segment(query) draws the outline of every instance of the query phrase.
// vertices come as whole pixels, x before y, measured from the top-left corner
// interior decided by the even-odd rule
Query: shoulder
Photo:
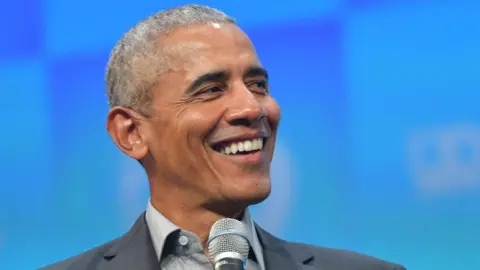
[[[370,256],[351,251],[325,247],[315,246],[302,243],[292,242],[286,241],[276,237],[265,231],[261,227],[257,226],[258,235],[264,248],[274,252],[283,254],[287,253],[294,260],[303,264],[314,266],[314,269],[331,270],[343,269],[362,270],[406,270],[406,268],[401,265]]]
[[[69,270],[84,269],[88,269],[88,265],[96,264],[98,262],[102,259],[106,251],[112,247],[115,243],[119,241],[119,238],[93,248],[75,256],[71,257],[44,267],[38,270]]]
[[[351,269],[352,266],[359,270],[368,270],[372,269],[385,270],[406,270],[406,268],[400,265],[367,255],[347,250],[316,246],[300,243],[283,241],[287,249],[293,251],[294,253],[299,252],[309,252],[313,255],[314,259],[312,262],[313,265],[324,266],[328,265],[331,269]]]

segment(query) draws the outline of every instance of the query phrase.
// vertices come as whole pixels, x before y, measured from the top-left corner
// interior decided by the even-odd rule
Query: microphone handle
[[[226,257],[221,259],[216,262],[215,263],[214,269],[217,270],[245,270],[245,264],[243,260],[236,258],[228,257]]]

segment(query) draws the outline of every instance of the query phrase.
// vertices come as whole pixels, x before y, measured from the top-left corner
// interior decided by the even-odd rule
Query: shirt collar
[[[169,220],[162,215],[158,210],[153,207],[149,199],[146,211],[146,220],[155,250],[157,256],[160,261],[165,244],[167,237],[172,233],[180,229]]]
[[[146,211],[146,220],[152,240],[158,258],[160,261],[165,244],[165,241],[170,234],[176,231],[180,230],[180,228],[174,224],[164,216],[152,205],[149,199]],[[255,256],[262,269],[265,269],[262,248],[256,232],[254,223],[249,212],[248,207],[244,212],[244,214],[241,220],[247,231],[248,240]]]

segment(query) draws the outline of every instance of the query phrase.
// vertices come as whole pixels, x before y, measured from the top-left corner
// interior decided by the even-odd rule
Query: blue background
[[[283,117],[273,168],[273,194],[266,202],[253,208],[253,215],[261,225],[285,239],[354,250],[401,263],[413,270],[480,269],[480,21],[478,13],[480,2],[453,0],[354,0],[262,1],[244,0],[240,1],[197,1],[220,9],[235,17],[254,42],[261,59],[271,74],[272,91],[282,107]],[[108,110],[103,78],[109,51],[124,32],[140,20],[161,9],[188,2],[142,0],[128,1],[2,0],[0,8],[0,110],[3,119],[0,137],[2,143],[0,195],[0,259],[3,269],[32,269],[75,254],[118,236],[127,230],[147,204],[148,190],[146,178],[138,164],[122,155],[111,142],[105,130],[105,117]]]

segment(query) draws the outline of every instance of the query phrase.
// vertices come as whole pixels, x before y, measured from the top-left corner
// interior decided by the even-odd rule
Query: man
[[[142,164],[148,176],[151,194],[146,211],[127,234],[113,241],[77,256],[45,268],[59,270],[63,269],[136,270],[159,269],[213,269],[207,257],[206,243],[211,225],[221,218],[229,217],[238,219],[246,226],[251,250],[247,263],[247,269],[293,270],[298,269],[346,270],[374,269],[381,270],[405,269],[401,266],[356,253],[287,242],[277,239],[252,222],[247,208],[266,199],[270,192],[270,167],[280,115],[279,106],[269,93],[268,74],[261,64],[250,40],[231,18],[217,10],[205,6],[187,5],[158,13],[139,23],[123,36],[113,50],[108,65],[106,77],[109,101],[111,106],[107,119],[107,130],[119,149]]]

